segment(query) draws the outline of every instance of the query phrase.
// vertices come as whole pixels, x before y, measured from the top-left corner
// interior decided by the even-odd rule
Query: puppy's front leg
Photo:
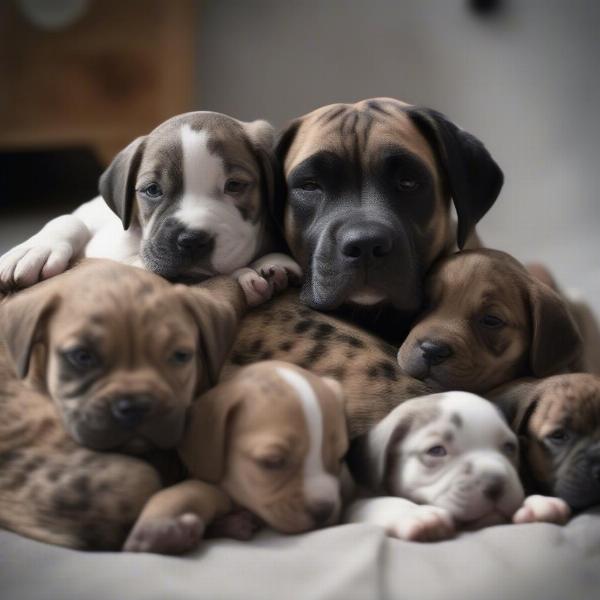
[[[540,495],[532,495],[525,498],[523,504],[515,513],[512,519],[513,523],[518,524],[538,522],[544,522],[562,525],[568,522],[571,516],[571,511],[567,503],[560,498]]]
[[[159,492],[150,498],[125,542],[123,550],[130,552],[150,552],[166,554],[180,554],[193,549],[198,546],[204,534],[206,526],[217,518],[229,512],[232,508],[232,503],[228,496],[217,487],[195,480],[187,480]]]
[[[39,281],[61,273],[66,270],[71,260],[79,256],[92,235],[86,224],[76,215],[63,215],[50,221],[37,233],[5,254],[0,259],[0,288],[27,287]]]
[[[455,525],[449,512],[442,508],[429,505],[419,505],[403,498],[393,497],[379,497],[355,500],[348,508],[345,515],[345,522],[368,523],[383,527],[388,535],[402,540],[426,542],[443,540],[453,537],[455,530]]]
[[[275,294],[284,290],[290,285],[299,285],[302,278],[302,271],[299,265],[288,255],[281,253],[270,253],[258,259],[247,267],[239,269],[232,274],[242,287],[247,298],[249,305],[256,306],[268,300]]]

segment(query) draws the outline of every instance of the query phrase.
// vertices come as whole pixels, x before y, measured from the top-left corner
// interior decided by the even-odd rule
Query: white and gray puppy
[[[269,225],[268,205],[274,193],[275,169],[272,157],[273,127],[263,120],[245,123],[225,115],[212,112],[191,112],[168,119],[149,134],[136,139],[117,155],[100,179],[100,196],[82,205],[72,215],[64,215],[49,222],[41,231],[0,258],[0,286],[24,287],[64,271],[70,263],[81,256],[110,258],[143,267],[173,281],[196,281],[218,274],[231,274],[272,250],[273,240]],[[256,267],[277,265],[280,258],[288,274],[301,275],[292,260],[286,261],[284,255],[271,256]]]
[[[464,392],[447,392],[407,400],[396,408],[364,437],[356,441],[350,456],[350,466],[358,482],[364,485],[370,494],[386,495],[382,497],[360,498],[350,505],[346,513],[346,521],[371,523],[384,527],[388,535],[406,540],[433,541],[452,537],[457,529],[472,529],[508,522],[521,523],[537,521],[564,523],[569,517],[569,508],[561,499],[538,496],[525,497],[518,473],[518,450],[517,439],[495,406],[477,395]]]

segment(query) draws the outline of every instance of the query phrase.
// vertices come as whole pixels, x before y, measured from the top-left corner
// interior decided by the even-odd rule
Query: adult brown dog
[[[305,276],[300,298],[306,304],[319,310],[331,310],[347,304],[366,306],[389,305],[398,312],[413,313],[420,307],[422,278],[434,259],[451,251],[456,244],[462,249],[476,225],[496,200],[503,182],[502,172],[481,142],[434,111],[386,98],[378,98],[351,104],[336,104],[323,107],[293,121],[281,136],[276,152],[283,166],[287,193],[274,208],[274,213],[283,230],[293,256],[303,269]],[[458,215],[458,229],[454,228],[450,214],[451,198]]]
[[[439,261],[426,278],[426,309],[398,351],[398,361],[404,373],[444,390],[462,390],[481,393],[521,376],[530,375],[543,377],[561,372],[575,365],[582,352],[581,336],[566,304],[556,292],[532,275],[516,260],[504,252],[486,249],[462,251]]]
[[[557,496],[566,501],[573,509],[578,510],[600,504],[600,377],[591,374],[576,373],[558,375],[544,379],[526,378],[509,383],[485,395],[500,407],[520,440],[524,480],[525,484],[530,490]]]
[[[0,522],[3,527],[49,542],[76,547],[118,548],[145,500],[161,486],[158,471],[142,460],[121,454],[143,457],[153,450],[176,446],[182,434],[186,412],[196,397],[215,382],[222,361],[232,341],[246,302],[239,284],[226,277],[214,278],[196,288],[174,285],[149,272],[110,261],[92,259],[70,271],[20,293],[3,304],[0,310],[0,329],[6,342],[0,362]]]

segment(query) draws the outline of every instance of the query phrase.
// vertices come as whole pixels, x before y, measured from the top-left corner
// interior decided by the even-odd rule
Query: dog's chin
[[[145,268],[150,271],[172,282],[177,283],[193,284],[201,282],[219,273],[208,265],[184,265],[179,261],[169,260],[168,258],[158,257],[149,249],[145,249],[142,253],[142,261]]]
[[[497,509],[493,509],[475,518],[470,518],[468,514],[463,518],[453,516],[459,528],[465,530],[475,530],[490,526],[509,523],[511,519],[501,511]]]

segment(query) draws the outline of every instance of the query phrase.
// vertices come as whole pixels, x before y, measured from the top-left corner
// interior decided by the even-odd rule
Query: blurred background
[[[483,141],[504,170],[506,183],[499,200],[478,228],[486,245],[507,250],[522,260],[547,261],[564,287],[578,288],[600,313],[600,118],[600,1],[587,0],[206,0],[5,0],[0,3],[0,253],[27,237],[50,218],[94,196],[99,173],[116,151],[172,114],[195,109],[217,110],[242,119],[266,118],[280,128],[288,120],[324,104],[376,96],[389,96],[436,108]]]

